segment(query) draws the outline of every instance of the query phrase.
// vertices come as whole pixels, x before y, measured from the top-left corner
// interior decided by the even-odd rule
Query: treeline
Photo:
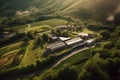
[[[119,58],[113,58],[115,59],[109,58],[105,60],[102,57],[101,59],[97,53],[95,56],[87,61],[82,69],[82,70],[80,73],[79,71],[77,67],[78,66],[71,66],[73,67],[67,66],[66,66],[59,70],[59,72],[57,72],[53,70],[44,75],[45,76],[41,79],[43,80],[119,80],[119,74],[118,70],[120,65],[119,66],[120,61]]]
[[[87,21],[84,21],[84,23],[89,30],[96,31],[106,30],[112,32],[115,30],[115,26],[114,28],[113,25],[107,24],[104,23],[104,24],[93,21],[89,20],[85,20]]]
[[[0,47],[2,47],[8,45],[12,43],[17,42],[23,39],[24,39],[25,35],[25,34],[16,33],[15,35],[9,38],[5,39],[1,39],[0,42]]]
[[[32,16],[21,18],[18,17],[12,18],[13,17],[7,18],[6,19],[2,21],[1,25],[9,26],[13,26],[22,25],[35,22],[40,21],[42,21],[55,18],[62,19],[69,21],[73,21],[73,18],[69,16],[55,15],[36,15]]]

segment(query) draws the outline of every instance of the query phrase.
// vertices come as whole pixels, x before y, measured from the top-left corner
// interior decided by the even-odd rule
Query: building
[[[77,35],[79,36],[88,36],[88,33],[87,33],[82,32]]]
[[[90,35],[92,37],[90,37],[89,38],[89,34],[85,33],[81,32],[83,33],[79,33],[78,36],[80,36],[76,38],[66,37],[57,37],[53,35],[48,36],[55,42],[53,43],[48,45],[46,50],[45,55],[50,54],[48,53],[53,53],[57,52],[61,50],[63,50],[69,47],[70,49],[71,47],[74,51],[74,49],[78,49],[84,47],[88,45],[89,46],[93,45],[95,40],[93,39],[94,35]]]
[[[89,34],[89,38],[91,39],[94,38],[94,34]]]
[[[63,41],[64,42],[73,38],[69,37],[58,37],[60,41]]]
[[[53,35],[48,35],[51,40],[51,41],[55,42],[59,40],[57,36]]]
[[[72,47],[76,46],[82,43],[83,41],[83,39],[82,39],[78,37],[79,38],[70,39],[72,40],[65,41],[66,45]]]
[[[54,27],[57,29],[61,29],[64,30],[68,28],[69,27],[65,25],[62,25]]]
[[[56,42],[51,44],[50,44],[47,46],[46,53],[54,52],[64,49],[66,46],[67,45],[63,42]]]
[[[90,34],[82,32],[78,34],[78,38],[79,37],[86,40],[94,38],[94,34]]]
[[[78,34],[78,37],[83,38],[81,39],[85,40],[89,39],[89,34],[87,33],[82,32]]]
[[[86,42],[88,46],[92,46],[94,44],[95,40],[94,39],[90,39],[86,41]]]

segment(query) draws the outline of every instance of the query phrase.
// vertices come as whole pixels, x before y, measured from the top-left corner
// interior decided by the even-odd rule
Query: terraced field
[[[47,25],[53,27],[60,25],[64,25],[68,24],[68,21],[60,19],[49,19],[47,20],[42,21],[31,23],[30,22],[31,27],[38,26],[38,25],[41,26]],[[17,30],[15,31],[26,28],[27,27],[29,26],[26,24],[25,25],[15,26],[12,27],[12,29]]]

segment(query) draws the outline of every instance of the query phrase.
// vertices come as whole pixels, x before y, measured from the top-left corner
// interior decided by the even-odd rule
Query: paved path
[[[72,52],[68,55],[64,56],[55,63],[54,62],[51,66],[47,66],[49,67],[45,69],[48,70],[57,66],[62,62],[72,56],[76,54],[85,50],[89,49],[89,47],[84,47],[84,48],[76,50]],[[14,77],[14,78],[8,80],[15,80],[19,78],[23,78],[31,75],[32,76],[34,76],[43,72],[45,70],[41,70],[39,71],[33,72],[26,74]]]
[[[53,68],[57,66],[62,62],[72,56],[78,53],[87,49],[88,49],[90,48],[87,47],[74,51],[70,54],[66,56],[65,56],[56,63],[54,64],[52,68]]]

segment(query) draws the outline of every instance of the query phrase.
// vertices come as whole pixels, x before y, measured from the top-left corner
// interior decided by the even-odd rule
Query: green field
[[[25,66],[33,64],[36,65],[36,61],[38,60],[42,60],[42,56],[45,50],[46,44],[45,44],[43,48],[39,45],[35,45],[35,41],[31,40],[33,41],[30,41],[28,46],[25,52],[21,62],[20,61],[20,66]]]
[[[58,70],[64,66],[66,65],[70,65],[71,66],[75,65],[79,66],[80,65],[83,63],[85,63],[85,61],[91,57],[91,54],[89,53],[90,51],[90,49],[77,53],[78,54],[74,55],[71,57],[62,62],[56,67],[55,66],[54,70]],[[83,67],[78,67],[80,69]]]
[[[0,49],[0,69],[8,68],[9,66],[9,68],[14,66],[19,65],[19,63],[21,60],[22,56],[24,53],[24,51],[27,45],[23,45],[25,44],[21,41],[22,42],[18,42],[7,46]]]
[[[60,25],[65,25],[69,22],[68,21],[60,19],[51,19],[43,21],[42,21],[31,23],[30,22],[31,27],[38,26],[42,26],[47,25],[53,27]],[[28,26],[26,23],[25,25],[15,26],[11,28],[15,30],[17,30],[15,31],[22,29],[29,27]]]

